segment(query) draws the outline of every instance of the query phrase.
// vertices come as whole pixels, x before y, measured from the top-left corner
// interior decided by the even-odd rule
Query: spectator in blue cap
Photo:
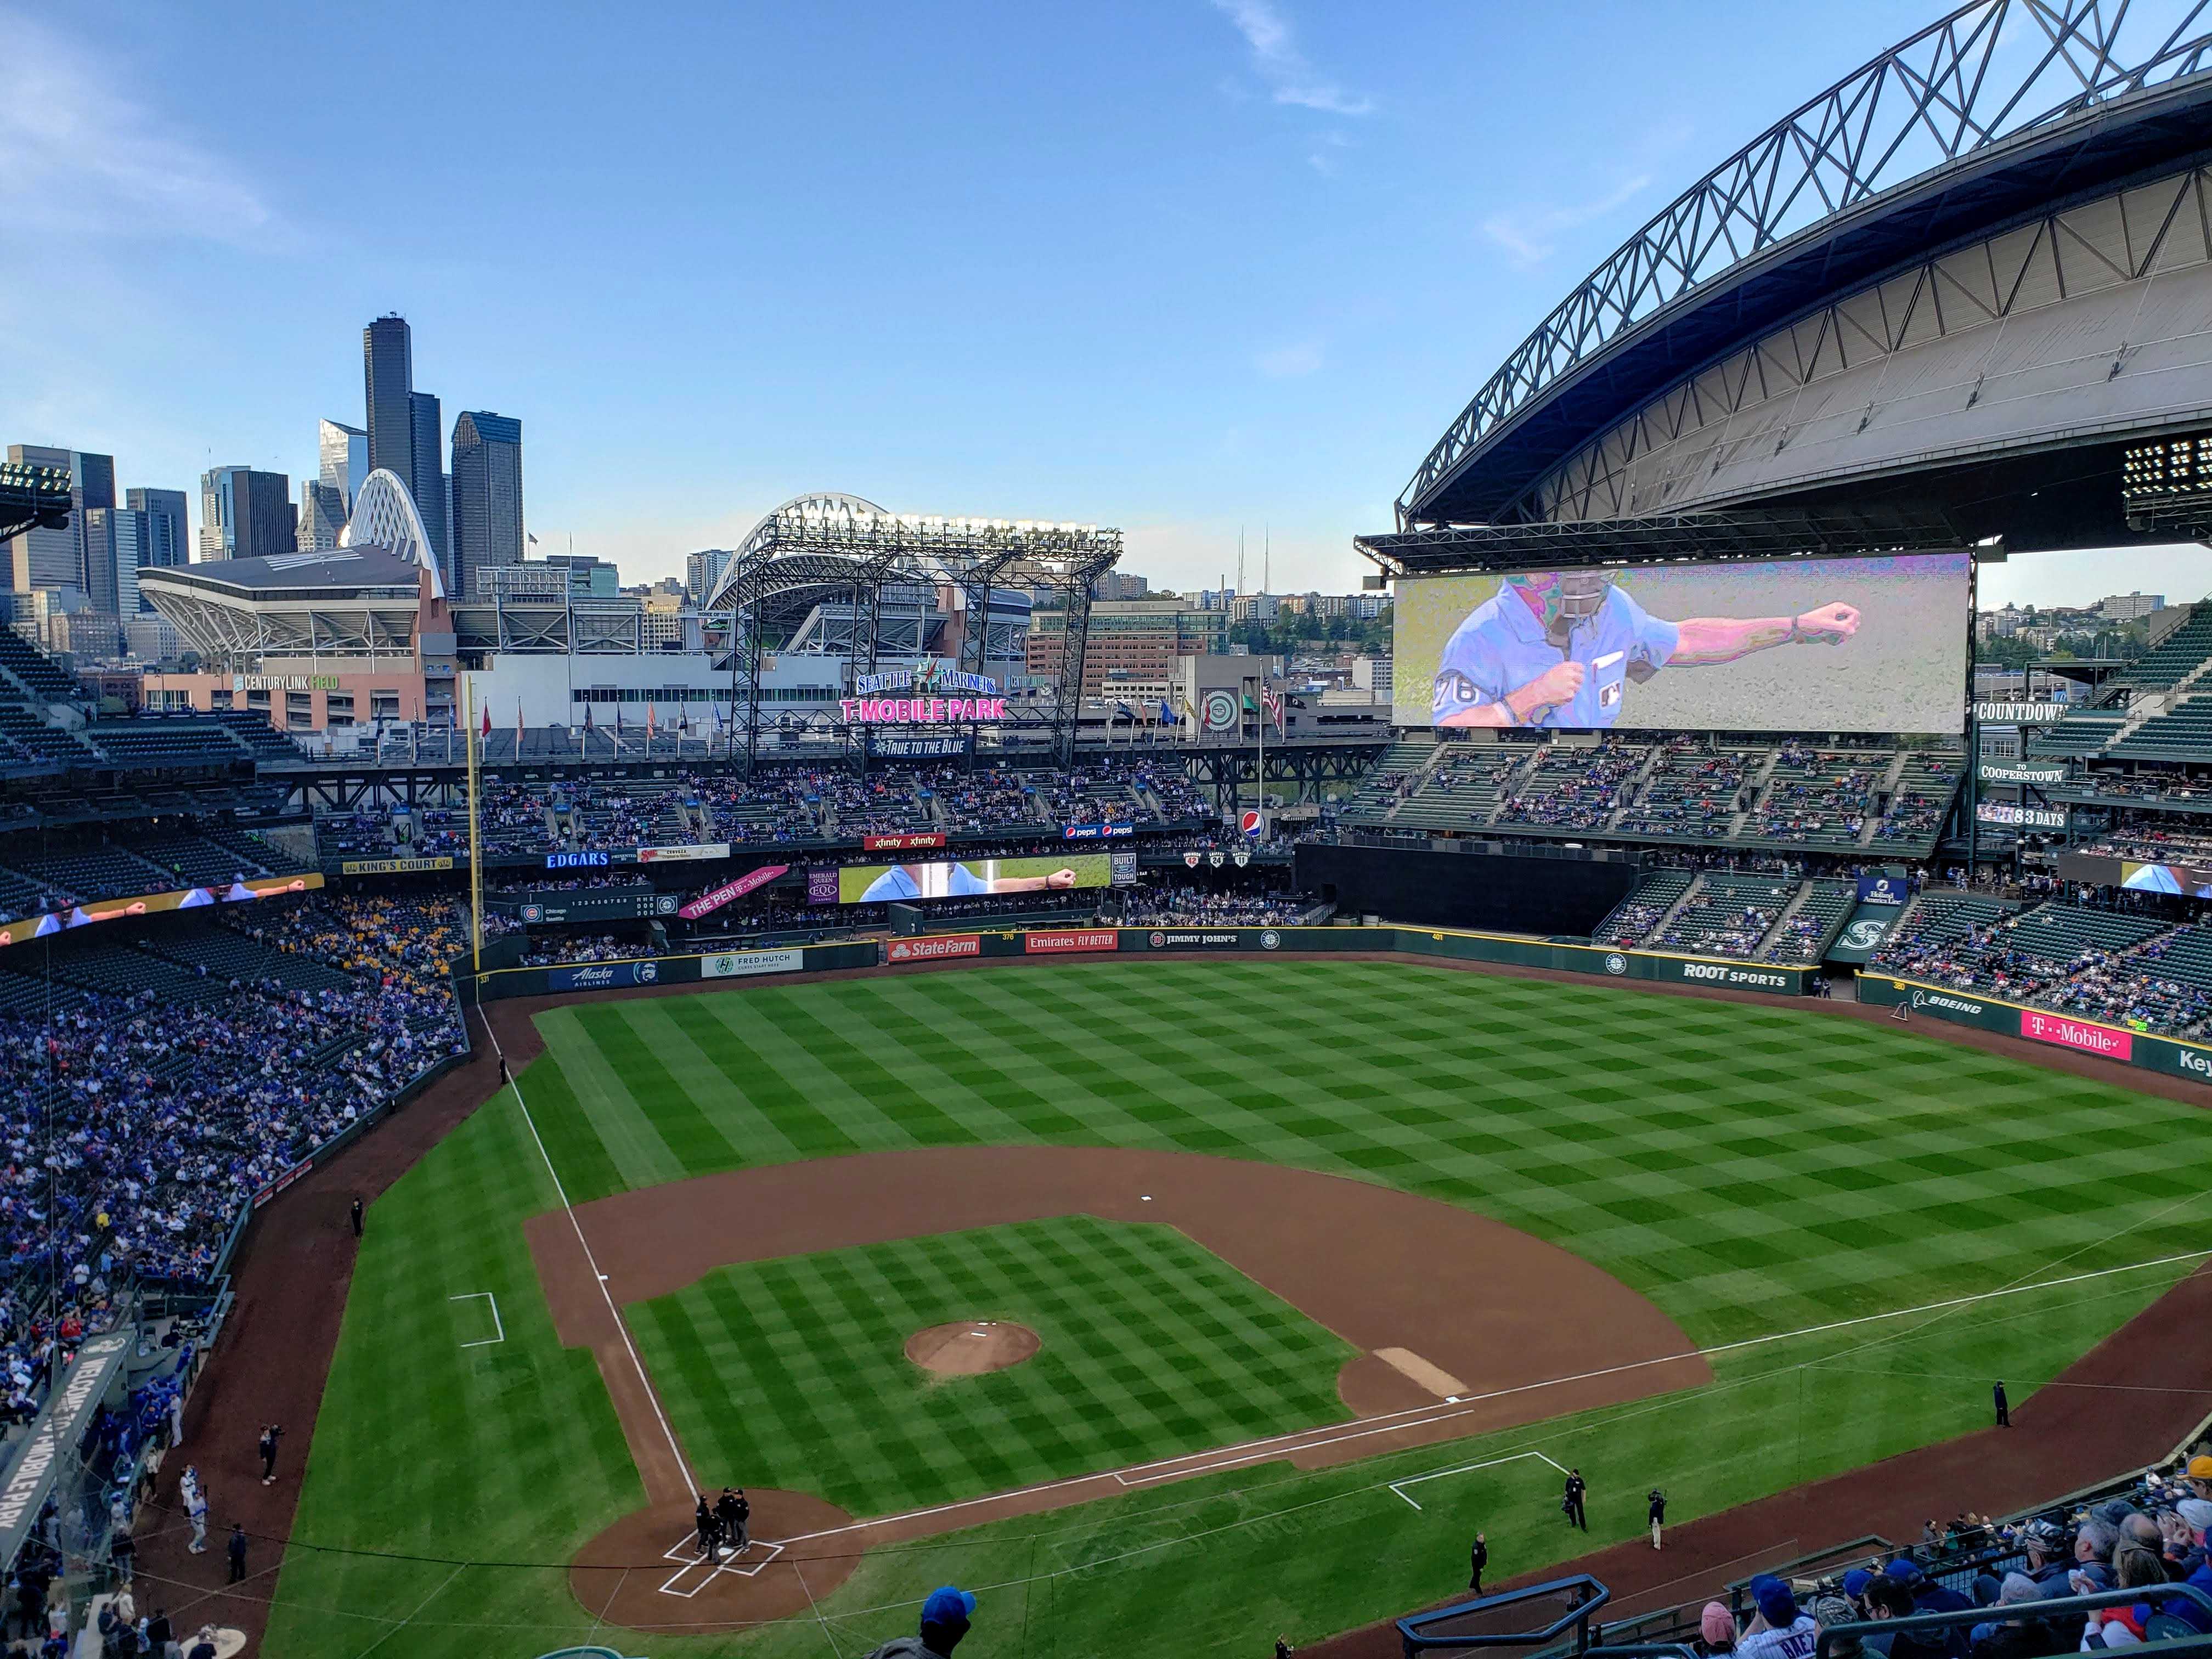
[[[1736,1649],[1740,1659],[1810,1659],[1815,1650],[1819,1633],[1814,1620],[1801,1611],[1787,1583],[1776,1576],[1763,1573],[1753,1577],[1747,1585],[1756,1611]]]
[[[968,1632],[975,1602],[974,1594],[945,1585],[933,1591],[922,1604],[918,1636],[900,1637],[873,1650],[865,1659],[950,1659],[958,1643]]]

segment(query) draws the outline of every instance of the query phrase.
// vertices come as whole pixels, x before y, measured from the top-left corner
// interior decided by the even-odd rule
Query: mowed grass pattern
[[[1389,963],[1181,960],[1012,969],[583,1005],[542,1018],[550,1052],[520,1081],[569,1190],[580,1198],[722,1169],[881,1148],[1014,1141],[1181,1147],[1360,1175],[1492,1214],[1572,1248],[1644,1291],[1708,1345],[2203,1249],[2212,1201],[2212,1143],[2201,1110],[1990,1056],[1888,1024]],[[1428,1601],[1463,1585],[1466,1535],[1486,1526],[1501,1576],[1569,1559],[1586,1541],[1561,1529],[1551,1471],[1526,1460],[1423,1487],[1421,1512],[1388,1492],[1390,1479],[1537,1447],[1592,1479],[1592,1547],[1635,1536],[1653,1483],[1680,1522],[1985,1425],[1992,1376],[2021,1401],[2187,1269],[2179,1263],[1723,1354],[1717,1385],[1442,1447],[1304,1474],[1272,1463],[866,1555],[851,1581],[806,1618],[740,1636],[616,1638],[613,1646],[711,1659],[850,1656],[912,1628],[915,1599],[947,1580],[985,1587],[985,1607],[962,1659],[1142,1651],[1242,1655],[1285,1630],[1296,1644]],[[559,1347],[520,1229],[556,1198],[511,1093],[477,1112],[374,1206],[272,1615],[276,1659],[355,1659],[373,1648],[451,1659],[607,1639],[569,1597],[562,1563],[643,1497],[591,1356]],[[508,1340],[471,1350],[482,1306],[447,1297],[495,1290]],[[806,1353],[817,1311],[802,1301],[763,1341]]]
[[[924,1506],[1213,1446],[1345,1416],[1334,1378],[1357,1351],[1170,1227],[1069,1217],[719,1269],[683,1291],[629,1310],[632,1328],[687,1451],[708,1486],[732,1480],[810,1491],[863,1515]],[[1012,1320],[1037,1332],[1042,1346],[1034,1358],[998,1373],[936,1378],[903,1357],[904,1340],[921,1328],[966,1319]]]
[[[1719,1343],[1996,1287],[2049,1260],[2086,1268],[2141,1260],[2172,1248],[2153,1221],[2205,1219],[2212,1163],[2198,1109],[2035,1068],[1887,1024],[1400,964],[1151,960],[889,978],[575,1006],[540,1018],[549,1049],[524,1083],[570,1193],[581,1199],[725,1169],[893,1147],[1038,1141],[1174,1148],[1356,1175],[1480,1210],[1567,1246],[1651,1296],[1701,1344]]]

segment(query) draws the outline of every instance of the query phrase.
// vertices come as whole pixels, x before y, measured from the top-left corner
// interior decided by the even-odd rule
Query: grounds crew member
[[[933,1591],[922,1605],[918,1636],[897,1638],[873,1650],[865,1659],[950,1659],[956,1646],[967,1632],[976,1601],[974,1595],[947,1585]]]

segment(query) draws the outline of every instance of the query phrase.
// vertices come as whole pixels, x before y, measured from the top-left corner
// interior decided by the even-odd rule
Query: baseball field
[[[2020,1403],[2203,1262],[2212,1162],[2201,1109],[1878,1024],[1800,1011],[1381,962],[1151,960],[896,975],[581,1003],[535,1014],[544,1051],[373,1204],[268,1624],[281,1659],[361,1659],[379,1648],[460,1659],[599,1642],[627,1654],[854,1655],[911,1627],[919,1598],[950,1581],[981,1595],[968,1656],[1260,1652],[1279,1631],[1300,1642],[1434,1600],[1463,1583],[1466,1539],[1483,1527],[1500,1578],[1636,1534],[1654,1484],[1680,1523],[1984,1426],[1996,1376]],[[753,1494],[755,1547],[727,1565],[692,1560],[690,1492],[734,1483]],[[1565,1466],[1589,1480],[1591,1534],[1565,1531],[1556,1500]]]

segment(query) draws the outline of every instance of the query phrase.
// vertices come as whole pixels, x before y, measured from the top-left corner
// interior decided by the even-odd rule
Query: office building
[[[411,419],[411,472],[401,475],[409,478],[410,489],[434,552],[444,571],[449,589],[453,586],[449,482],[445,471],[440,399],[434,394],[413,391],[409,398]]]
[[[368,468],[389,470],[414,489],[414,447],[410,398],[412,392],[411,331],[406,321],[395,314],[374,319],[364,331],[364,365]]]
[[[407,486],[433,552],[450,581],[451,571],[447,487],[443,462],[440,404],[437,397],[414,389],[410,328],[404,319],[395,314],[374,319],[364,331],[365,397],[368,416],[368,467],[391,471]]]
[[[319,479],[301,481],[296,529],[296,546],[302,550],[325,550],[336,549],[347,520],[348,509],[345,497],[337,487]]]
[[[456,419],[452,438],[452,592],[469,595],[483,591],[480,571],[520,563],[524,555],[524,537],[520,422],[488,411],[464,411]]]
[[[126,492],[125,505],[129,509],[149,515],[147,556],[141,568],[165,568],[189,563],[191,544],[188,530],[186,496],[183,490],[135,487]]]
[[[202,477],[202,520],[198,555],[200,561],[274,556],[296,550],[295,522],[288,476],[239,466],[225,466],[211,470]]]
[[[88,508],[85,516],[88,538],[100,554],[104,586],[87,590],[94,606],[126,620],[151,609],[139,592],[139,572],[161,564],[160,552],[167,541],[167,521],[140,508]]]
[[[1142,576],[1109,570],[1101,574],[1092,584],[1093,599],[1120,601],[1146,598],[1149,589],[1149,580]]]
[[[694,605],[703,607],[707,605],[734,555],[731,550],[710,549],[691,553],[686,558],[685,585]]]
[[[319,427],[319,483],[339,492],[343,514],[350,514],[352,503],[370,469],[368,435],[365,431],[325,418]]]
[[[72,502],[71,523],[60,528],[35,527],[9,538],[10,586],[17,593],[40,588],[91,591],[95,560],[104,560],[105,553],[88,545],[84,515],[88,509],[115,507],[113,459],[108,455],[35,446],[10,445],[7,454],[10,462],[66,470],[70,474]]]
[[[1225,611],[1201,610],[1176,599],[1095,601],[1090,608],[1083,684],[1084,696],[1097,696],[1109,673],[1125,680],[1157,681],[1170,676],[1179,658],[1225,653],[1228,618]],[[1024,669],[1031,676],[1056,677],[1065,653],[1066,612],[1039,610],[1032,614],[1024,647]]]
[[[2145,594],[2138,591],[2130,594],[2106,596],[2095,608],[2106,623],[2124,623],[2144,619],[2165,606],[2166,602],[2163,595]]]

